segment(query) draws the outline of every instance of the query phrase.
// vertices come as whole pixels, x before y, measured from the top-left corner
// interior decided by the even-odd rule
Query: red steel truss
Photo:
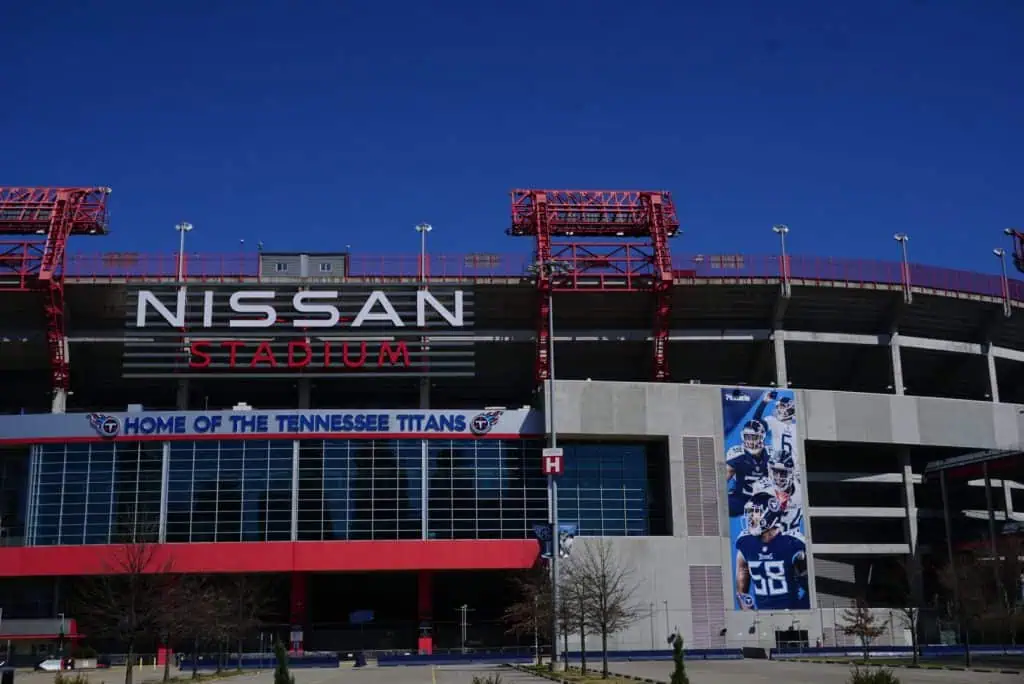
[[[1019,271],[1024,272],[1024,232],[1013,230],[1009,230],[1010,234],[1014,240],[1014,248],[1013,261],[1016,267]]]
[[[66,350],[64,314],[64,269],[67,241],[71,235],[98,235],[107,233],[107,198],[110,188],[0,188],[0,235],[34,236],[34,240],[0,243],[0,290],[41,291],[44,295],[44,311],[47,323],[47,341],[51,364],[52,387],[56,390],[66,390],[70,381]]]
[[[678,232],[680,225],[670,193],[662,191],[513,190],[512,195],[512,224],[508,234],[534,237],[536,242],[536,280],[539,293],[536,377],[539,383],[550,377],[549,340],[549,294],[554,291],[605,290],[630,291],[652,291],[655,295],[653,361],[654,380],[668,380],[667,345],[670,325],[673,272],[668,240]],[[599,241],[579,240],[597,237]]]

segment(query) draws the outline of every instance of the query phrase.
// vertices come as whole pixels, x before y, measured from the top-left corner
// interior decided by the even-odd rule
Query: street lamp
[[[422,280],[424,289],[426,289],[427,278],[426,265],[426,235],[433,230],[432,225],[427,223],[420,223],[415,226],[415,230],[420,234],[420,276]]]
[[[1005,256],[1005,249],[1001,248],[996,248],[992,250],[993,255],[999,260],[1001,273],[1001,286],[1003,302],[1004,316],[1008,317],[1012,314],[1009,292],[1009,287]]]
[[[900,244],[901,252],[901,267],[905,301],[910,304],[912,298],[911,285],[907,244],[910,238],[906,233],[897,233],[892,237]]]
[[[184,258],[185,237],[187,233],[193,230],[193,225],[187,222],[183,222],[176,225],[175,228],[179,233],[179,245],[177,277],[180,282],[184,280]]]
[[[422,439],[420,447],[421,487],[425,495],[421,496],[421,538],[425,540],[429,538],[428,510],[429,506],[428,498],[425,493],[429,488],[429,447],[426,439]],[[433,229],[431,224],[423,222],[416,225],[415,229],[420,235],[420,247],[419,266],[422,290],[427,290],[426,253],[426,236]],[[429,397],[430,385],[429,377],[424,375],[420,380],[420,409],[428,409],[430,401]],[[420,340],[421,344],[422,363],[426,363],[428,339],[425,334]]]
[[[556,667],[559,661],[558,623],[559,591],[559,568],[560,532],[558,517],[558,500],[557,481],[552,473],[547,475],[551,545],[552,617],[552,668]],[[555,377],[553,288],[549,283],[546,289],[548,312],[548,398],[547,398],[550,440],[549,445],[552,449],[557,447],[557,433],[555,417]],[[556,276],[565,274],[571,269],[566,262],[551,260],[539,260],[528,268],[528,272],[540,278],[550,281]]]
[[[772,227],[773,232],[779,235],[781,247],[781,269],[780,274],[782,281],[782,286],[784,293],[788,296],[790,291],[789,276],[790,276],[788,258],[786,247],[786,235],[789,231],[789,227],[784,224],[777,224]]]

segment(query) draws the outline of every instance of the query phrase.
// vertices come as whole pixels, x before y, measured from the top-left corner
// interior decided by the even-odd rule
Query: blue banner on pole
[[[560,523],[558,545],[559,558],[564,558],[568,557],[577,532],[577,525],[574,523]],[[534,524],[533,530],[535,535],[541,544],[541,557],[547,559],[551,559],[553,546],[551,533],[552,525],[549,523]]]

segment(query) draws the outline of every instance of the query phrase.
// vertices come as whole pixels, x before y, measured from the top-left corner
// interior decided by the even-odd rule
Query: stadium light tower
[[[782,283],[782,288],[784,295],[789,296],[790,292],[789,274],[789,263],[786,246],[786,236],[789,231],[789,227],[784,224],[777,224],[772,227],[773,232],[780,236],[781,262],[780,275]]]
[[[901,278],[904,290],[904,295],[905,301],[909,304],[912,299],[911,283],[907,244],[910,238],[906,233],[897,233],[892,237],[900,244],[901,254]]]
[[[178,262],[177,277],[179,281],[184,281],[185,269],[185,255],[184,251],[185,245],[185,238],[187,233],[193,230],[193,224],[186,222],[182,222],[175,226],[176,231],[179,232],[179,243]]]

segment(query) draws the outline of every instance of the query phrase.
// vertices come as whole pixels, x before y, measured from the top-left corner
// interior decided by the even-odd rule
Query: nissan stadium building
[[[618,650],[660,649],[677,629],[695,650],[791,641],[836,644],[841,609],[860,596],[882,611],[900,604],[887,579],[910,558],[945,558],[950,546],[986,543],[1024,520],[1024,481],[1019,457],[1024,430],[1024,282],[927,266],[900,259],[891,262],[787,255],[782,225],[779,255],[682,254],[669,248],[680,226],[669,192],[514,190],[508,254],[369,256],[341,251],[141,254],[87,251],[107,230],[107,188],[0,188],[0,479],[0,639],[46,639],[57,617],[78,619],[70,631],[89,635],[87,618],[76,615],[75,592],[82,578],[112,572],[111,556],[129,539],[148,539],[176,573],[261,575],[272,589],[265,622],[300,650],[336,650],[355,646],[425,652],[516,644],[501,621],[515,573],[537,565],[550,516],[548,477],[557,482],[557,520],[576,539],[572,555],[600,537],[633,569],[641,618],[611,641]],[[372,616],[372,622],[353,627],[352,615]]]

